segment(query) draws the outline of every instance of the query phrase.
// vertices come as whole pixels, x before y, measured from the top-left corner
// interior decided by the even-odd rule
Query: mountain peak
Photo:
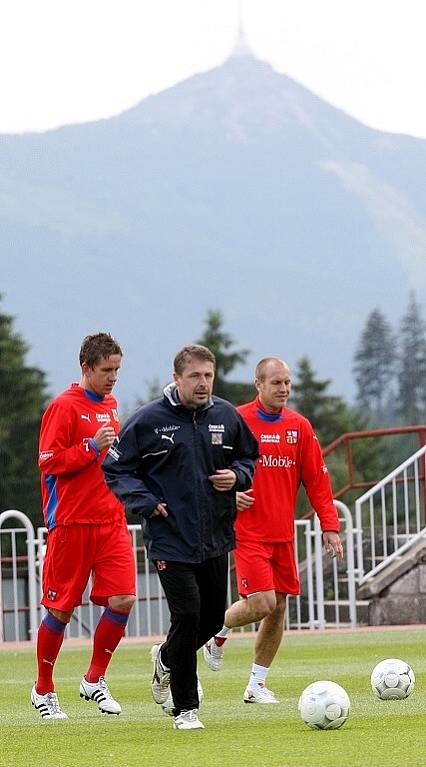
[[[250,46],[249,46],[245,32],[242,18],[240,13],[236,38],[233,49],[230,54],[229,59],[235,58],[248,57],[255,58],[254,54]]]

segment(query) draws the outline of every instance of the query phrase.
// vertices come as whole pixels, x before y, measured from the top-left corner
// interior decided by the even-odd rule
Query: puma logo
[[[90,414],[88,412],[87,416],[86,414],[81,414],[81,418],[82,420],[86,420],[90,423],[91,422],[90,418]]]
[[[175,445],[174,440],[174,433],[172,433],[171,436],[164,434],[161,435],[161,439],[167,440],[171,442],[171,444]]]
[[[52,666],[52,667],[54,666],[54,662],[46,659],[44,657],[43,659],[43,663],[45,663]]]

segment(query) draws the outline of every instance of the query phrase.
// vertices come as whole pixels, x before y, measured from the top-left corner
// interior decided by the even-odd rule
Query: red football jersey
[[[294,522],[297,494],[300,484],[304,485],[311,504],[319,517],[322,530],[339,532],[339,520],[333,501],[331,484],[318,440],[308,419],[286,407],[277,415],[263,411],[258,399],[237,408],[258,441],[260,454],[252,485],[255,502],[250,508],[238,512],[235,527],[237,540],[255,540],[269,543],[291,541],[294,537]]]
[[[102,425],[109,424],[118,434],[119,424],[116,399],[111,395],[101,397],[73,383],[70,388],[54,399],[49,405],[42,418],[39,448],[39,465],[41,472],[41,485],[44,520],[47,528],[52,529],[58,525],[111,523],[123,517],[124,507],[106,485],[101,465],[107,451],[99,452],[92,438]]]

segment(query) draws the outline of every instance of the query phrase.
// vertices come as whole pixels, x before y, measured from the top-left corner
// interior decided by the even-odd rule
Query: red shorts
[[[255,541],[237,541],[237,547],[233,552],[236,569],[237,585],[238,592],[241,596],[246,597],[255,593],[272,590],[285,594],[298,595],[300,591],[300,584],[294,554],[294,547],[293,542],[279,543],[267,543]]]
[[[44,606],[63,611],[68,611],[81,604],[83,593],[92,574],[91,602],[100,605],[107,605],[109,597],[121,595],[135,595],[135,562],[130,533],[125,520],[107,525],[83,525],[59,526],[48,533],[47,550],[43,566],[43,596],[41,602]]]

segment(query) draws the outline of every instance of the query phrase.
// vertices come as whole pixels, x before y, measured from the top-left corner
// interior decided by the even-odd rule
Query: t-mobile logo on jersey
[[[283,468],[290,468],[295,465],[295,461],[290,458],[286,456],[261,455],[259,459],[259,463],[264,467]]]

